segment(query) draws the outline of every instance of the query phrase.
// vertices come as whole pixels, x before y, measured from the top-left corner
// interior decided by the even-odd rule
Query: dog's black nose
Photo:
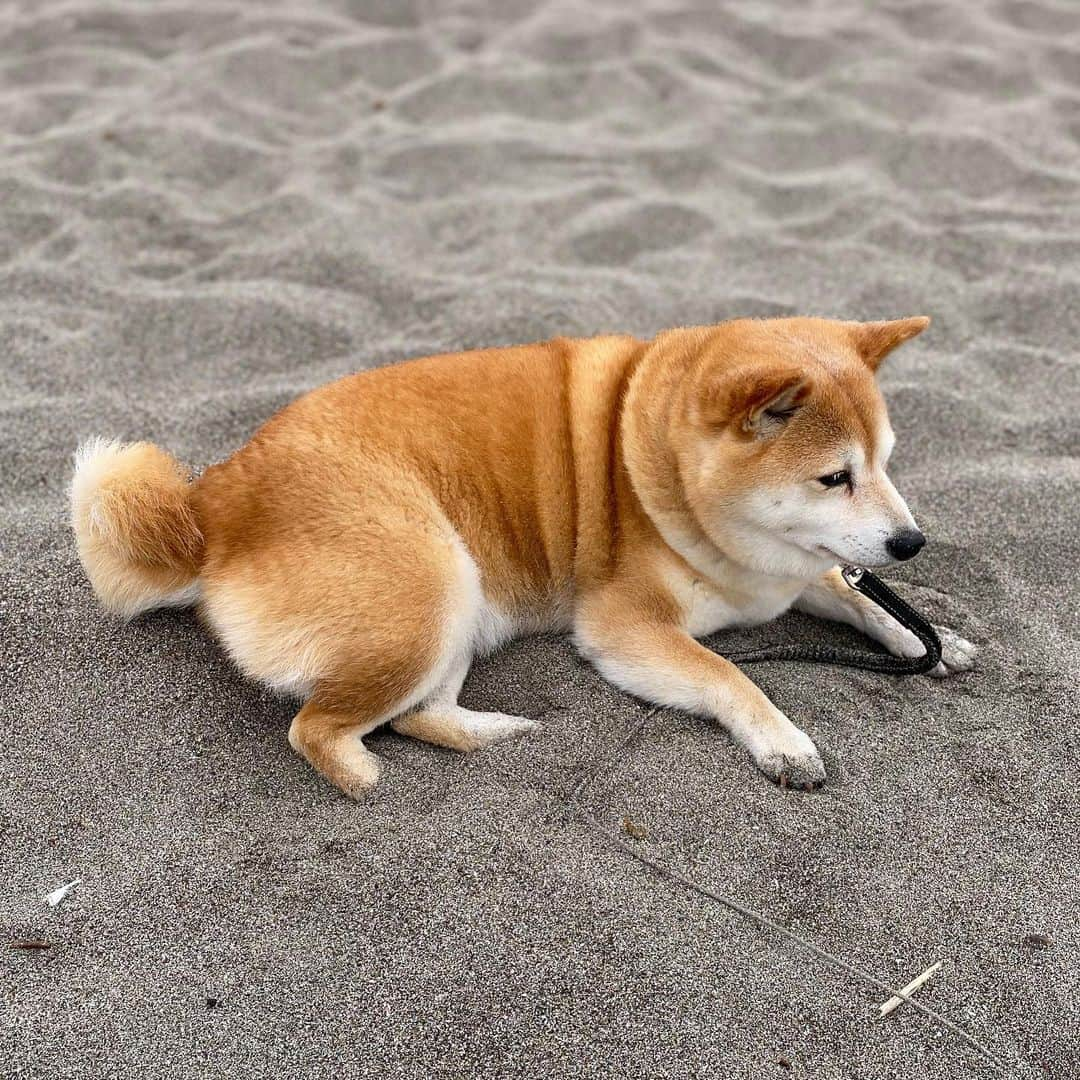
[[[914,528],[901,530],[892,536],[886,543],[886,548],[890,555],[898,560],[903,561],[913,558],[925,546],[926,538],[919,530]]]

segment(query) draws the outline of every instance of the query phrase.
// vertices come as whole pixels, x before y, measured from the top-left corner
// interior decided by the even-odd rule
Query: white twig
[[[82,878],[77,878],[72,881],[60,887],[48,894],[45,898],[45,902],[49,907],[54,908],[58,906],[67,896],[72,890],[82,882]]]
[[[904,996],[894,996],[880,1006],[880,1018],[884,1018],[905,1002],[905,997],[913,993],[934,975],[942,966],[942,961],[938,961],[900,990],[899,994]]]

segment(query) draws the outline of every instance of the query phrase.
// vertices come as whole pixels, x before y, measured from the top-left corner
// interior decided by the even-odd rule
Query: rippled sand
[[[1051,2],[573,3],[25,2],[0,11],[0,618],[3,622],[0,915],[7,938],[48,937],[49,951],[0,950],[5,995],[0,1050],[5,1075],[75,1076],[972,1077],[974,1054],[906,1009],[878,1023],[878,995],[776,939],[656,880],[596,843],[558,806],[579,761],[614,744],[642,707],[607,688],[561,641],[528,641],[485,663],[466,688],[472,703],[544,718],[537,736],[466,759],[380,734],[387,781],[365,806],[345,803],[286,747],[289,706],[240,681],[189,615],[162,614],[122,627],[96,611],[64,524],[66,471],[75,442],[92,433],[154,438],[197,467],[225,456],[291,396],[341,373],[425,352],[613,330],[640,332],[746,314],[934,315],[933,329],[889,362],[884,380],[900,440],[894,470],[932,542],[901,578],[908,594],[985,647],[979,673],[947,683],[788,667],[754,672],[778,702],[818,740],[831,785],[810,798],[773,790],[719,731],[682,715],[665,715],[590,796],[604,821],[647,824],[645,847],[899,985],[940,957],[947,967],[920,995],[1032,1076],[1065,1077],[1076,1067],[1077,602],[1080,218],[1080,7]],[[841,633],[794,617],[755,640]],[[54,913],[39,898],[76,875],[85,880]]]

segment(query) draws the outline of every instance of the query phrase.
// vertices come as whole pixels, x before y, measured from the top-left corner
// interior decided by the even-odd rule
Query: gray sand
[[[819,742],[831,782],[813,797],[779,792],[710,724],[668,712],[589,794],[589,807],[616,828],[627,813],[650,829],[643,847],[898,985],[944,957],[923,998],[1033,1076],[1077,1077],[1077,598],[1080,221],[1080,11],[1066,0],[964,3],[651,4],[471,3],[23,2],[3,5],[0,26],[0,447],[3,937],[47,937],[46,952],[3,950],[2,1076],[967,1077],[986,1073],[972,1051],[907,1008],[879,1023],[880,994],[608,851],[559,805],[578,763],[614,745],[643,709],[606,686],[561,640],[528,640],[481,664],[466,686],[466,702],[542,719],[537,735],[466,759],[384,733],[372,739],[388,774],[369,803],[345,802],[288,749],[284,734],[294,706],[242,681],[188,613],[160,613],[124,626],[97,610],[65,526],[65,485],[73,446],[90,433],[154,438],[197,468],[225,456],[298,392],[357,368],[438,350],[791,312],[870,318],[932,313],[933,329],[891,360],[882,376],[900,439],[893,472],[932,541],[923,556],[891,577],[930,612],[983,645],[980,671],[945,683],[794,666],[755,668],[754,676]],[[845,640],[841,631],[794,616],[764,630],[718,638],[718,649],[778,639]],[[75,875],[85,882],[54,912],[40,898]]]

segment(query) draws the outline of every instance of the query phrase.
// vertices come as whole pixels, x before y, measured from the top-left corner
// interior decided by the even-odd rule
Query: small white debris
[[[906,986],[901,989],[900,994],[910,995],[918,989],[942,967],[942,961],[938,961],[913,980]],[[880,1018],[884,1018],[905,1002],[903,997],[894,996],[880,1006]]]
[[[72,890],[82,882],[82,878],[77,878],[72,881],[60,887],[48,894],[45,898],[46,904],[51,908],[57,907],[67,896]]]

